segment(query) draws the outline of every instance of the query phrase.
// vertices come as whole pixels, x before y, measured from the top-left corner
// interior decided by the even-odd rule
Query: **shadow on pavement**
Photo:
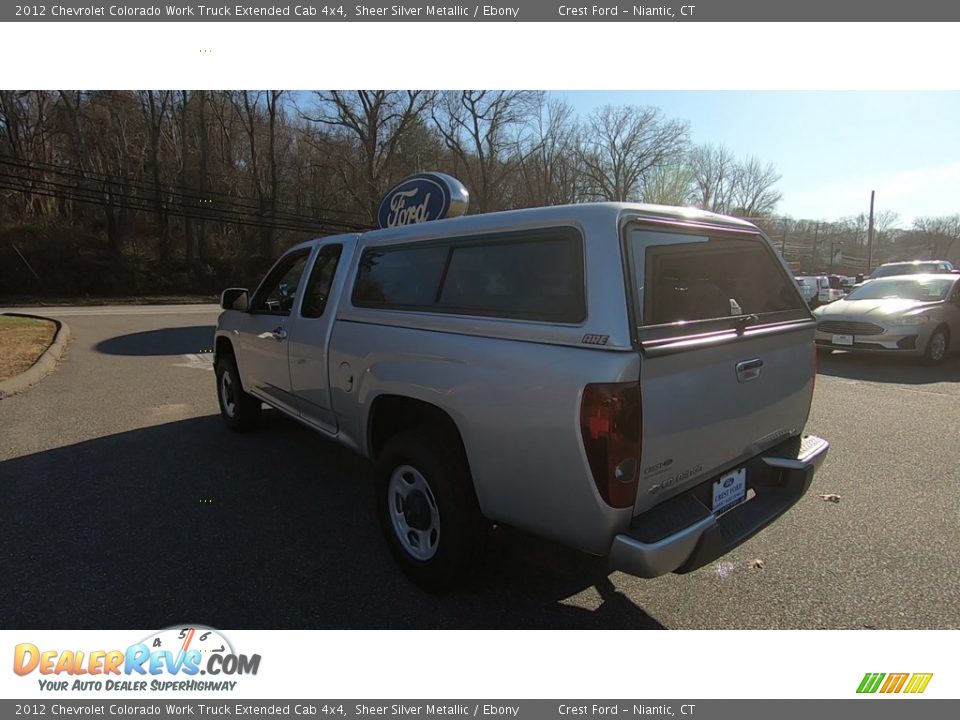
[[[916,358],[900,356],[888,356],[838,351],[828,355],[820,354],[818,358],[818,370],[819,374],[851,379],[903,384],[931,384],[945,382],[960,382],[960,354],[955,353],[947,357],[941,365],[933,367],[925,366]]]
[[[95,351],[106,354],[132,356],[161,356],[213,352],[215,326],[207,325],[163,329],[141,332],[118,336],[102,341],[95,346]]]
[[[113,435],[0,463],[0,525],[5,533],[0,565],[0,626],[23,628],[161,628],[185,621],[232,629],[259,628],[656,628],[662,627],[612,586],[603,562],[509,529],[494,530],[485,560],[461,592],[441,597],[428,596],[409,583],[393,563],[377,528],[368,462],[274,412],[265,412],[263,427],[245,436],[227,432],[218,416],[202,417]],[[587,590],[593,610],[570,606],[563,601]]]

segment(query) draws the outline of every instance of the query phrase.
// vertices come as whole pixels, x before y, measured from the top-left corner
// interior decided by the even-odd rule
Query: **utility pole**
[[[867,271],[869,274],[872,270],[872,255],[873,247],[874,225],[874,205],[875,191],[872,190],[871,193],[868,232],[868,254]]]
[[[817,266],[817,260],[818,238],[820,224],[818,221],[815,226],[815,234],[813,242],[812,254],[811,261],[810,269],[812,272],[816,272]]]

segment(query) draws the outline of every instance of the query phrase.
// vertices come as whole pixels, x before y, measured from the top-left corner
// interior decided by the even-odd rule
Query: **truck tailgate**
[[[760,232],[742,232],[724,228],[646,227],[639,225],[625,228],[627,271],[637,324],[636,340],[641,356],[642,443],[635,509],[637,515],[703,480],[728,471],[733,474],[719,478],[713,509],[718,512],[743,499],[746,483],[744,461],[780,442],[801,433],[809,413],[815,373],[814,321],[789,271]]]
[[[802,431],[808,415],[813,389],[813,324],[805,323],[771,332],[751,332],[699,348],[660,354],[650,350],[642,362],[641,376],[643,419],[641,467],[635,513],[639,513],[705,478],[719,473]]]

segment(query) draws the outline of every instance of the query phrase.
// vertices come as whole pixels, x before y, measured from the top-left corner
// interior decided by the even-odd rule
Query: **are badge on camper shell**
[[[465,215],[469,201],[469,194],[464,185],[457,179],[447,174],[435,172],[428,172],[410,176],[387,192],[378,209],[378,224],[380,228],[390,228]]]

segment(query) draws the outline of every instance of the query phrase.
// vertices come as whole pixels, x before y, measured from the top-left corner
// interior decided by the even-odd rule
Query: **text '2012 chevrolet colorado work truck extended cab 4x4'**
[[[376,497],[382,527],[395,559],[413,579],[428,589],[448,588],[469,568],[489,523],[510,524],[593,554],[608,555],[611,568],[646,577],[694,570],[727,552],[775,520],[805,494],[829,444],[802,432],[811,406],[815,375],[814,322],[788,270],[758,228],[744,221],[688,209],[605,203],[540,208],[471,216],[323,238],[296,246],[282,256],[252,295],[241,289],[225,290],[216,334],[215,365],[221,414],[232,429],[250,428],[266,403],[377,462]]]

